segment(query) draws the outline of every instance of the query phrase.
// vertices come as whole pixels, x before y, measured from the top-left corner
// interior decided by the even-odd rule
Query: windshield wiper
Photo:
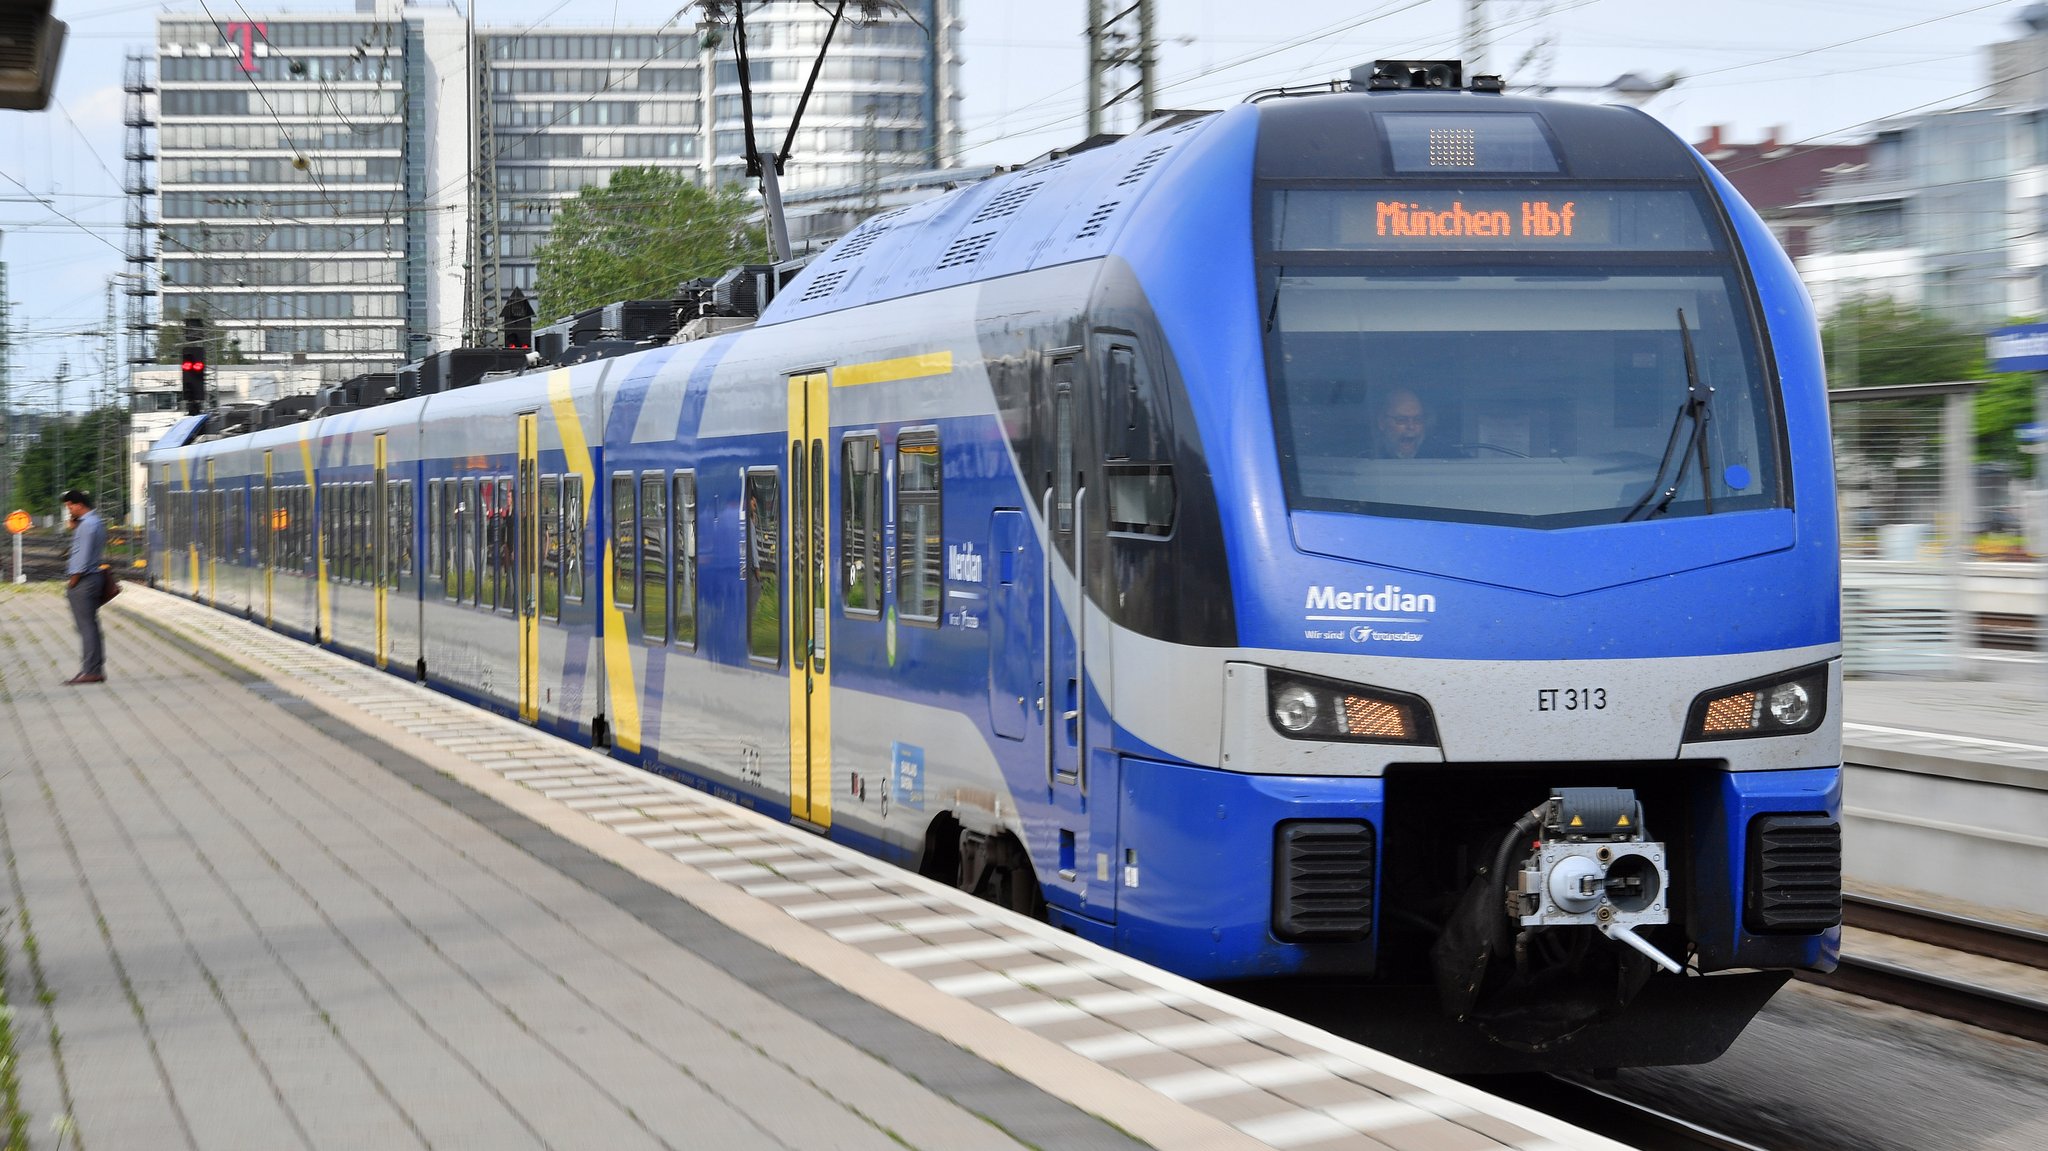
[[[1623,522],[1654,517],[1666,511],[1682,486],[1688,461],[1697,458],[1705,513],[1712,515],[1713,505],[1709,438],[1707,433],[1712,389],[1703,385],[1698,373],[1694,348],[1682,307],[1677,314],[1687,380],[1687,400],[1678,408],[1665,448],[1648,489],[1623,518]],[[1679,433],[1690,420],[1691,432],[1681,452],[1679,448]],[[1663,486],[1663,476],[1675,459],[1677,468],[1667,486]]]

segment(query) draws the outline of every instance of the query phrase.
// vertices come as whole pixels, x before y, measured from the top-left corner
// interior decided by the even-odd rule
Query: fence
[[[1978,525],[1972,467],[1974,382],[1837,389],[1830,392],[1842,545],[1844,665],[1846,674],[1962,678],[1970,675],[1976,626],[1963,579]]]

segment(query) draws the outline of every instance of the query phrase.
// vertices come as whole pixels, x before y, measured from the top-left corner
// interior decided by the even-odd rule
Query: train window
[[[1718,256],[1652,257],[1647,251],[1624,261],[1587,255],[1506,269],[1429,264],[1405,252],[1399,261],[1267,267],[1262,312],[1271,316],[1267,362],[1276,435],[1290,505],[1295,509],[1550,529],[1781,506],[1779,427],[1738,271]],[[1710,397],[1711,411],[1695,408],[1695,397]]]
[[[809,520],[808,601],[812,611],[806,622],[813,672],[823,674],[829,628],[827,602],[829,597],[827,506],[827,465],[823,439],[813,439],[810,445],[808,516]]]
[[[674,584],[673,630],[676,643],[693,646],[696,642],[697,590],[696,476],[689,472],[677,472],[672,479],[671,504],[673,519],[672,537]]]
[[[364,584],[369,582],[369,519],[368,485],[360,482],[349,485],[350,527],[350,561],[351,577],[354,582]]]
[[[550,620],[561,620],[561,588],[563,536],[561,522],[562,505],[560,476],[548,475],[541,478],[539,492],[540,546],[540,613]]]
[[[379,587],[387,586],[391,581],[395,557],[392,542],[393,518],[391,504],[392,493],[390,482],[381,476],[366,486],[365,493],[370,513],[368,537],[366,583]]]
[[[357,532],[357,489],[354,483],[338,484],[340,515],[340,532],[339,553],[341,561],[339,578],[347,582],[354,582],[356,578]]]
[[[378,543],[379,522],[375,485],[366,481],[358,484],[358,502],[359,582],[367,586],[375,586],[381,578],[376,566],[381,550]]]
[[[414,506],[412,501],[411,482],[407,480],[392,485],[392,557],[390,585],[395,588],[400,586],[401,581],[413,576],[414,552]]]
[[[879,437],[872,433],[849,435],[842,442],[841,579],[844,610],[850,615],[880,618],[882,557],[881,456]]]
[[[495,517],[497,480],[494,476],[479,479],[475,526],[477,534],[477,605],[489,609],[497,607]]]
[[[641,473],[636,538],[640,551],[638,571],[643,638],[652,643],[666,643],[668,639],[667,527],[665,499],[666,478],[660,471]]]
[[[803,440],[791,439],[790,446],[788,481],[791,493],[791,506],[788,511],[790,529],[788,543],[788,579],[790,584],[789,637],[793,667],[803,667],[809,642],[809,631],[814,621],[811,613],[809,524],[811,519],[808,478]]]
[[[1074,444],[1073,389],[1071,381],[1072,361],[1055,363],[1054,420],[1055,440],[1053,482],[1057,531],[1069,534],[1073,528],[1073,509],[1076,478],[1074,463]],[[1061,379],[1063,367],[1067,378]]]
[[[633,476],[622,473],[611,478],[610,522],[611,526],[611,577],[613,605],[622,608],[633,608],[636,586],[633,579],[633,561],[638,551],[635,540],[634,489]]]
[[[362,505],[362,484],[351,482],[348,486],[348,583],[353,584],[362,584],[362,571],[365,567],[365,553],[370,550],[362,546],[362,529],[370,521]]]
[[[479,512],[477,480],[465,476],[460,482],[459,497],[455,510],[456,530],[456,600],[474,605],[479,601],[480,585],[478,557],[479,539]]]
[[[1162,385],[1133,346],[1111,342],[1102,357],[1107,415],[1105,454],[1107,460],[1153,463],[1171,460],[1171,414]]]
[[[428,560],[424,575],[428,578],[440,578],[443,574],[442,535],[444,524],[439,503],[441,492],[441,480],[429,478],[426,482],[426,520]]]
[[[897,608],[899,620],[936,626],[943,603],[944,562],[941,511],[941,466],[939,445],[936,431],[903,432],[896,442]]]
[[[338,581],[352,580],[353,544],[353,484],[337,483],[334,488],[336,519],[335,540],[335,561],[331,569],[331,577]]]
[[[455,598],[459,581],[457,573],[457,547],[455,543],[457,524],[453,511],[456,504],[457,481],[452,478],[440,481],[438,499],[434,514],[437,521],[439,539],[435,557],[444,598]]]
[[[1171,410],[1162,384],[1135,345],[1110,341],[1102,356],[1106,408],[1104,481],[1108,529],[1115,532],[1164,538],[1172,534],[1177,493],[1172,468]]]
[[[1107,527],[1113,532],[1165,538],[1172,534],[1177,494],[1171,464],[1111,463],[1104,467],[1104,482],[1107,489]]]
[[[514,486],[511,476],[500,476],[497,485],[495,512],[493,516],[495,556],[493,563],[497,610],[507,612],[516,611],[516,598],[514,539]]]
[[[342,496],[343,486],[337,483],[328,483],[322,512],[325,550],[326,580],[337,581],[343,577],[341,561],[344,530]]]
[[[228,523],[227,555],[231,563],[242,564],[247,562],[246,490],[240,486],[229,488],[224,494],[228,511],[227,519]]]
[[[464,598],[473,606],[490,606],[488,530],[491,498],[491,481],[486,478],[478,478],[473,489],[465,485],[468,513],[468,532],[464,542],[467,553],[464,559],[470,573]]]
[[[458,497],[458,482],[451,478],[441,482],[438,512],[440,540],[436,550],[436,561],[444,589],[444,595],[453,598],[458,581],[454,568],[456,549],[456,521],[453,513]]]
[[[758,469],[745,474],[745,529],[748,563],[747,605],[747,645],[750,658],[766,662],[779,662],[781,643],[780,535],[781,504],[780,477],[774,469]]]
[[[568,475],[563,478],[563,544],[562,593],[565,601],[579,603],[585,599],[584,553],[586,521],[584,499],[584,481],[581,475]]]
[[[495,517],[498,481],[496,477],[479,477],[476,483],[476,497],[470,507],[471,538],[467,541],[472,554],[468,558],[472,574],[470,603],[491,610],[497,607]]]

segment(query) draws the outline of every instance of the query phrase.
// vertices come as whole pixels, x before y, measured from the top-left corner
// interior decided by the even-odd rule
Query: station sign
[[[1986,336],[1986,353],[1989,369],[1998,372],[2048,372],[2048,324],[2023,324],[1996,329]]]
[[[7,530],[15,535],[19,535],[28,531],[32,525],[32,520],[30,515],[26,510],[16,509],[7,516],[6,521]]]

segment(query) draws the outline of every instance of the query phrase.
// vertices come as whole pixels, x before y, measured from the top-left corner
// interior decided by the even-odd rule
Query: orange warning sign
[[[31,516],[24,510],[18,509],[7,515],[6,526],[9,532],[19,535],[28,531],[32,524]]]

